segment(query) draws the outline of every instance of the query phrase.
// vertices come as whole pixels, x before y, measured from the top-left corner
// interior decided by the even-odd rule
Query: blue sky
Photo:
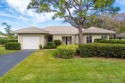
[[[54,13],[38,14],[36,13],[32,10],[27,10],[27,5],[29,4],[30,0],[0,0],[0,31],[3,31],[4,33],[4,28],[1,24],[2,22],[6,22],[10,25],[11,25],[12,30],[21,29],[19,28],[24,28],[32,26],[36,26],[40,28],[46,27],[49,26],[64,26],[71,25],[67,23],[63,23],[62,20],[63,19],[59,19],[53,20],[51,18],[53,14]],[[113,5],[118,6],[122,9],[121,10],[120,12],[124,12],[125,14],[125,0],[116,0],[116,3]]]

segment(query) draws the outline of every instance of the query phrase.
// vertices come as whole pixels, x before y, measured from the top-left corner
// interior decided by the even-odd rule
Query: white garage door
[[[25,49],[39,49],[39,37],[23,37],[23,44],[22,48]]]

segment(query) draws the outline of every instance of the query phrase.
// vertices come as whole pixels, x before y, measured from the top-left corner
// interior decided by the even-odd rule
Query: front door
[[[63,40],[63,44],[67,44],[65,45],[71,44],[71,37],[63,37],[62,40]]]

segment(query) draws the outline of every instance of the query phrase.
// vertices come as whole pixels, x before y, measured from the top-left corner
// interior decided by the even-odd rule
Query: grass
[[[12,53],[18,51],[16,50],[6,50],[5,47],[1,46],[0,47],[0,55],[2,55]]]
[[[19,64],[10,71],[0,79],[0,83],[124,83],[125,81],[124,76],[125,78],[125,62],[124,60],[112,59],[87,58],[81,58],[65,59],[55,58],[55,55],[57,55],[57,51],[55,50],[42,50],[34,53]]]

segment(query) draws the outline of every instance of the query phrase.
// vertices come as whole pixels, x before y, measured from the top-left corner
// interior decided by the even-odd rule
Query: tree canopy
[[[51,12],[55,12],[54,13],[53,19],[60,18],[64,19],[64,22],[68,22],[69,23],[73,26],[77,28],[78,28],[79,34],[79,44],[82,44],[83,43],[82,28],[84,28],[85,24],[88,20],[89,18],[94,19],[98,16],[105,12],[108,12],[112,14],[116,13],[121,9],[118,7],[113,7],[113,2],[114,4],[115,0],[31,0],[30,4],[28,5],[28,9],[35,9],[37,13],[43,13],[47,12],[47,13]]]
[[[103,28],[107,29],[112,30],[118,33],[123,32],[125,32],[125,13],[119,13],[112,15],[109,13],[103,13],[103,14],[99,16],[95,19],[94,18],[94,22],[93,19],[89,19],[89,20],[90,21],[85,23],[85,28],[92,26]]]

